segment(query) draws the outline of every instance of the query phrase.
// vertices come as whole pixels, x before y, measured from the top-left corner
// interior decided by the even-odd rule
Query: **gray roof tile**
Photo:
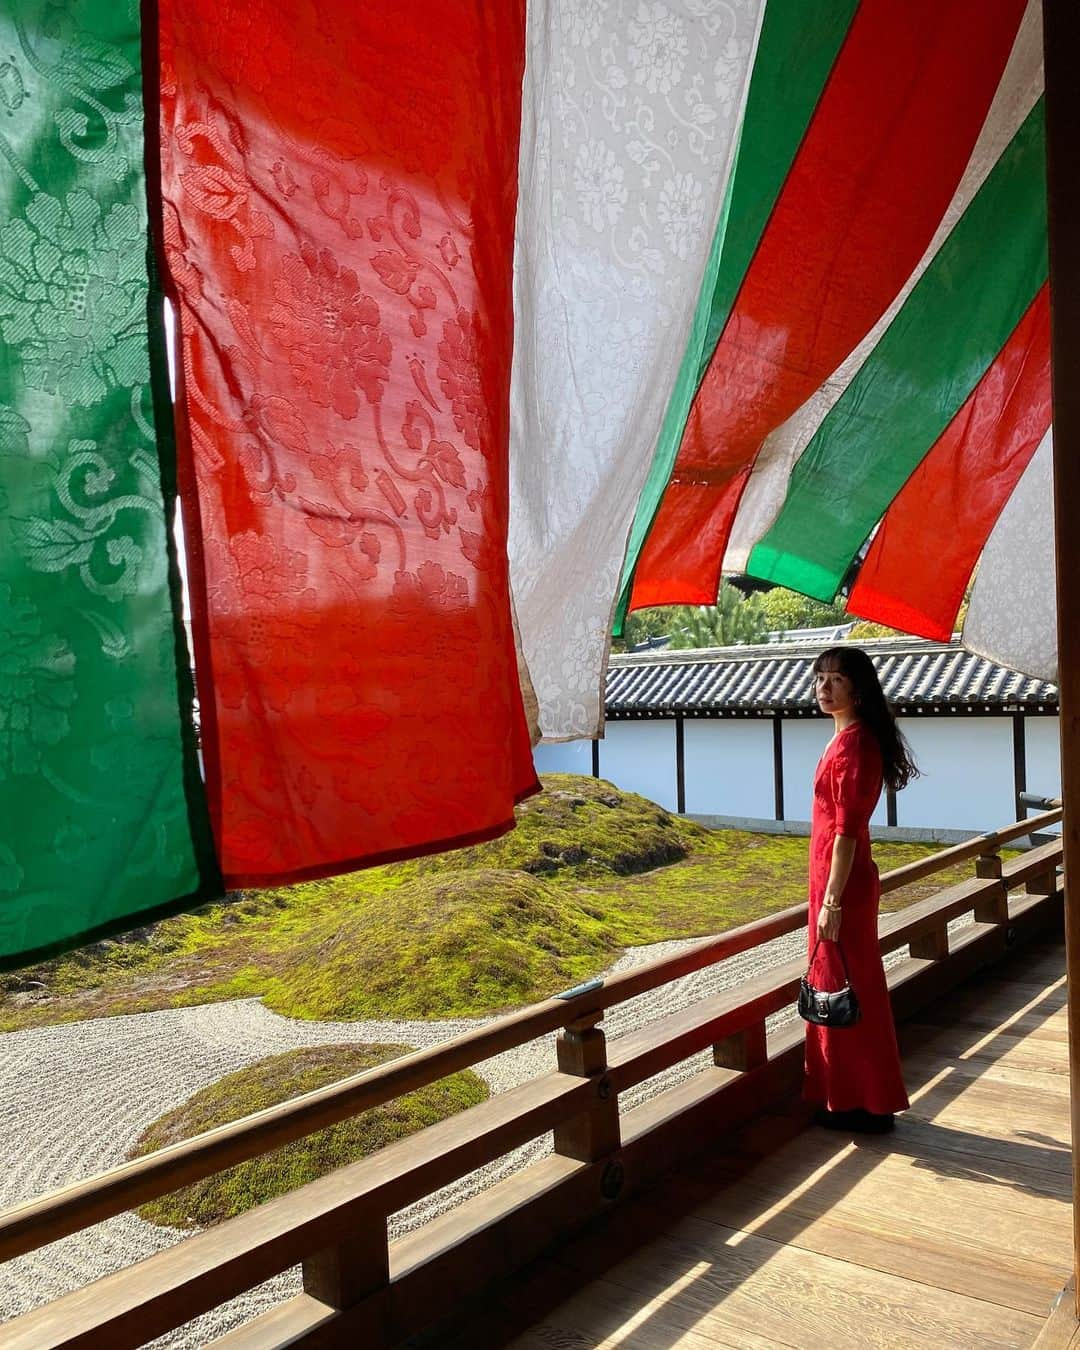
[[[652,650],[645,653],[613,656],[607,676],[606,707],[609,718],[639,717],[675,712],[703,716],[812,712],[811,681],[813,658],[831,642],[808,644],[789,643],[691,651]],[[860,644],[874,660],[888,700],[900,709],[947,711],[973,707],[1057,712],[1057,686],[1031,678],[971,654],[958,645],[924,642],[913,639],[879,639]]]

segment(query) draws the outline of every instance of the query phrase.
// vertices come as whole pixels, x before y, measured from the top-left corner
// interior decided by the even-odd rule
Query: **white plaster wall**
[[[786,820],[809,821],[811,817],[813,780],[821,754],[834,733],[833,721],[822,716],[807,719],[788,720],[783,723],[784,797]],[[870,820],[873,825],[887,824],[887,811],[884,791]],[[937,822],[944,828],[947,822]]]
[[[674,719],[617,722],[609,721],[606,725],[604,738],[600,741],[599,756],[600,775],[622,789],[639,793],[671,811],[677,810],[677,784]]]
[[[686,719],[684,723],[684,759],[686,809],[688,813],[771,819],[775,816],[773,769],[772,721],[764,719],[740,721]]]
[[[1059,745],[1060,717],[1045,717],[1026,717],[1025,722],[1026,775],[1027,790],[1037,794],[1052,797],[1061,796],[1060,749]]]
[[[1015,821],[1012,719],[1007,717],[966,716],[945,718],[902,717],[898,722],[912,749],[922,775],[897,795],[897,825],[908,827],[937,826],[983,832]]]
[[[1055,717],[1029,717],[1025,719],[1026,781],[1027,790],[1045,796],[1061,796],[1061,782],[1059,736],[1060,732],[1060,718]],[[1061,825],[1052,827],[1052,833],[1060,833]]]
[[[897,796],[897,825],[910,828],[985,831],[1014,820],[1012,726],[1010,717],[903,718],[900,723],[924,774]],[[684,725],[686,806],[688,813],[770,820],[774,817],[772,727],[769,719],[726,720],[685,720]],[[640,793],[673,811],[678,809],[674,720],[609,722],[599,748],[600,774],[622,788]],[[783,722],[785,819],[809,821],[812,779],[820,756],[833,730],[823,717]],[[1043,717],[1026,720],[1027,782],[1031,791],[1054,795],[1060,792],[1057,718]],[[538,746],[533,753],[538,772],[591,773],[592,745],[588,740]],[[884,793],[871,820],[875,825],[887,824]]]
[[[589,739],[569,742],[555,743],[542,743],[533,748],[534,764],[538,774],[551,773],[568,773],[590,776],[592,772],[592,743]]]

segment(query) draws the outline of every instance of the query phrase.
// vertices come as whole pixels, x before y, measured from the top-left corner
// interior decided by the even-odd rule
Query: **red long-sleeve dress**
[[[842,1111],[860,1107],[877,1114],[895,1113],[909,1106],[903,1081],[892,1012],[878,943],[879,875],[871,856],[869,821],[882,788],[882,758],[874,735],[858,720],[835,736],[822,755],[815,775],[810,848],[808,954],[813,954],[819,913],[831,867],[834,839],[838,833],[856,839],[854,862],[843,892],[840,943],[862,1012],[861,1021],[850,1027],[826,1028],[807,1023],[804,1098],[831,1110]],[[822,942],[811,969],[811,982],[819,988],[838,989],[846,982],[836,942]]]

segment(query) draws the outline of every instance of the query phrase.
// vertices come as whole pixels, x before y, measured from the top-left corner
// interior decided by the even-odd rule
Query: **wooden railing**
[[[118,1167],[0,1214],[0,1260],[7,1260],[552,1032],[557,1032],[556,1069],[354,1163],[6,1324],[0,1339],[9,1350],[144,1344],[298,1263],[303,1267],[304,1293],[215,1343],[264,1349],[278,1345],[391,1344],[434,1320],[457,1298],[528,1259],[551,1239],[667,1168],[702,1139],[702,1130],[735,1125],[798,1083],[801,1023],[766,1036],[766,1018],[791,1004],[805,961],[788,962],[607,1043],[601,1024],[606,1009],[805,926],[805,903],[694,944],[676,955],[573,989],[449,1040]],[[965,842],[882,876],[883,894],[975,858],[975,876],[882,919],[882,952],[908,947],[909,958],[888,973],[895,1004],[913,1007],[1003,952],[1013,932],[1042,919],[1059,896],[1060,839],[1039,846],[1003,864],[998,850],[1012,840],[1044,830],[1062,819],[1060,808]],[[405,1238],[388,1243],[388,1216],[550,1130],[554,1153]],[[620,1111],[620,1094],[711,1046],[713,1066],[631,1111]],[[951,935],[947,925],[967,913],[974,922]]]

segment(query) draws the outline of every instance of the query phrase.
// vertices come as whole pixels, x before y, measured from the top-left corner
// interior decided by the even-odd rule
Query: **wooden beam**
[[[782,822],[785,818],[783,760],[783,716],[778,713],[773,719],[772,730],[773,753],[774,793],[774,805],[775,819]]]
[[[1017,820],[1026,819],[1026,809],[1021,800],[1021,796],[1026,790],[1026,726],[1025,717],[1022,712],[1012,714],[1014,775],[1014,788]]]
[[[685,767],[685,740],[684,719],[682,714],[676,714],[675,721],[676,776],[677,792],[677,814],[686,814]]]
[[[1076,379],[1080,358],[1080,173],[1076,172],[1080,148],[1080,85],[1075,64],[1080,47],[1080,9],[1075,0],[1043,0],[1045,89],[1052,354],[1058,649],[1064,855],[1066,871],[1066,947],[1067,951],[1072,1138],[1080,1142],[1080,746],[1080,536],[1075,524],[1080,502],[1080,382]],[[1080,1149],[1073,1148],[1074,1275],[1080,1275]]]
[[[881,878],[881,893],[885,894],[922,879],[956,863],[996,852],[999,847],[1013,840],[1037,833],[1062,820],[1062,811],[1058,808],[1047,811],[1022,822],[979,836],[883,874]]]

